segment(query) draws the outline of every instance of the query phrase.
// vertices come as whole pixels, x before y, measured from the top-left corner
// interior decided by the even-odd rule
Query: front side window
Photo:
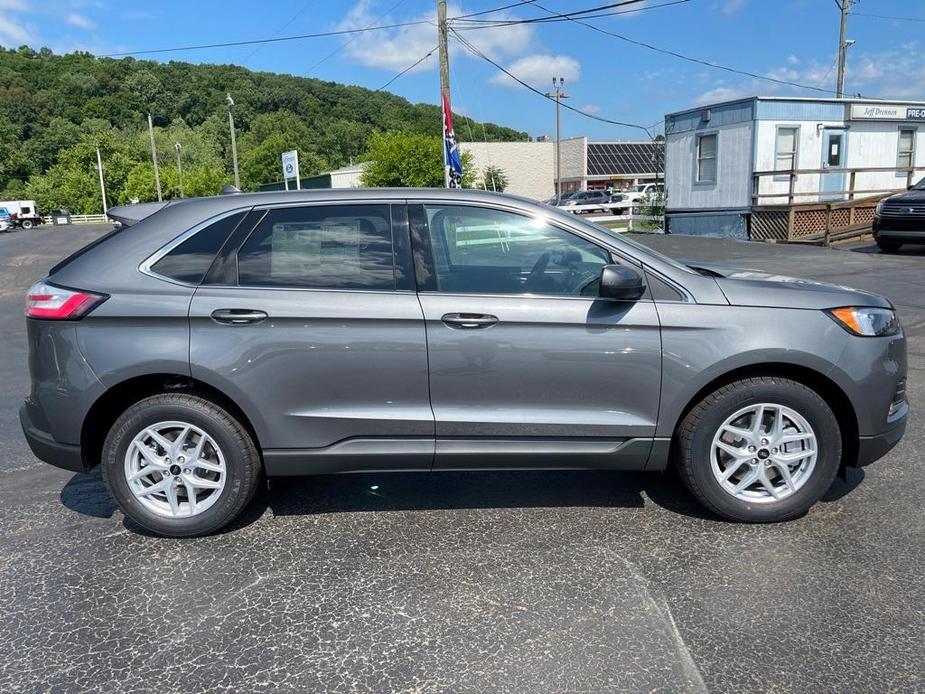
[[[393,290],[395,286],[389,205],[332,205],[282,208],[269,211],[238,252],[239,284],[243,286],[337,289]]]
[[[775,170],[780,171],[789,171],[797,169],[797,154],[798,128],[794,127],[781,127],[777,129],[776,146]]]
[[[437,290],[450,293],[533,294],[565,296],[597,296],[601,269],[611,262],[610,253],[594,244],[540,219],[490,208],[426,205],[426,213],[435,263]]]
[[[914,165],[915,157],[915,141],[916,131],[913,129],[900,129],[899,137],[897,167],[902,168],[910,168]]]
[[[698,137],[697,144],[697,182],[716,182],[717,178],[717,144],[718,136],[715,134],[702,135]]]

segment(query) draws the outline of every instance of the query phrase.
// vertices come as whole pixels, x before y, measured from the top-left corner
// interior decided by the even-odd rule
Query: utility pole
[[[148,113],[148,122],[150,139],[155,181],[157,193],[158,201],[162,201],[162,195],[157,158],[153,128],[152,117],[150,113]]]
[[[176,154],[176,159],[178,172],[179,184],[180,197],[183,198],[184,196],[183,181],[183,176],[180,152],[181,154],[181,144],[177,141],[174,146]]]
[[[226,97],[226,103],[228,107],[228,111],[233,161],[234,177],[234,184],[236,188],[240,189],[240,181],[238,163],[236,144],[236,139],[234,122],[232,110],[234,106],[234,102],[229,92]]]
[[[105,186],[103,173],[103,169],[100,150],[98,144],[96,147],[97,164],[103,207],[103,214],[106,214],[108,207],[106,196]]]
[[[840,10],[840,29],[838,54],[837,87],[836,91],[838,99],[844,97],[846,57],[847,50],[854,42],[847,39],[846,35],[849,11],[854,0],[836,0]]]
[[[561,100],[571,97],[563,91],[565,82],[563,77],[552,77],[554,92],[546,92],[545,96],[555,100],[556,104],[556,146],[555,150],[556,170],[556,199],[557,204],[561,202],[561,160],[560,153],[561,131]]]
[[[439,57],[439,69],[441,96],[446,98],[449,103],[450,94],[448,40],[447,5],[445,0],[437,0],[438,37]]]

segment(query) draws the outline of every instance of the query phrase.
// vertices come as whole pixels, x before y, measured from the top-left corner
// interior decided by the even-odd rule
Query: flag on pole
[[[462,172],[461,156],[457,145],[448,95],[444,92],[442,96],[443,123],[444,155],[445,188],[461,188]]]

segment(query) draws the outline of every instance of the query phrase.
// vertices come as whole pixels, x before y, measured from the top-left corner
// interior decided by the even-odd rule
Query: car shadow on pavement
[[[673,473],[643,473],[608,471],[542,471],[427,472],[365,473],[271,479],[259,489],[253,501],[241,516],[220,533],[232,532],[258,521],[268,509],[275,515],[291,516],[358,512],[533,508],[642,508],[648,500],[670,512],[697,519],[723,521],[698,503]],[[91,472],[75,474],[62,489],[60,498],[63,505],[79,514],[96,518],[111,518],[117,509],[102,480],[100,468]],[[837,478],[820,503],[835,502],[853,491],[865,479],[863,470],[853,468]],[[146,535],[152,534],[126,518],[122,523],[133,532]]]
[[[848,248],[851,252],[879,255],[887,257],[908,256],[925,256],[925,245],[905,245],[896,251],[886,252],[880,250],[878,246],[874,244]]]

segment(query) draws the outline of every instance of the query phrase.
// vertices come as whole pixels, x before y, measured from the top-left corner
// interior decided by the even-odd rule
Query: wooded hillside
[[[252,71],[236,66],[96,58],[84,53],[57,55],[48,50],[0,49],[0,199],[35,198],[43,210],[64,206],[76,213],[101,211],[96,169],[96,146],[101,149],[110,205],[155,196],[146,114],[153,114],[162,186],[167,197],[180,195],[174,143],[180,142],[185,195],[213,194],[222,183],[232,181],[231,151],[225,94],[233,94],[242,188],[255,189],[259,184],[280,179],[280,152],[298,148],[303,176],[349,164],[363,157],[371,133],[393,131],[436,136],[441,132],[439,107],[413,103],[392,94],[308,78]],[[471,129],[481,140],[527,140],[527,134],[490,123],[471,123]],[[466,119],[456,115],[460,140],[470,132]]]

